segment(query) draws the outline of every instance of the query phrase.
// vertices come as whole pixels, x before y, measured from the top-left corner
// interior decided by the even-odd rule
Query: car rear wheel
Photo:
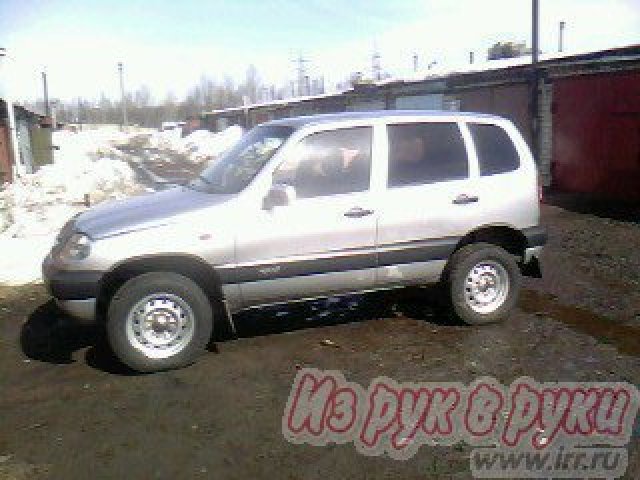
[[[171,272],[154,272],[140,275],[129,280],[119,288],[110,303],[107,316],[107,333],[110,345],[117,357],[132,369],[143,372],[157,371],[182,367],[192,363],[205,351],[212,333],[212,308],[207,296],[197,284],[187,277]]]
[[[449,263],[447,278],[448,292],[451,306],[456,316],[466,323],[474,325],[496,322],[504,319],[507,315],[516,305],[521,283],[521,275],[514,256],[502,248],[491,244],[483,243],[478,243],[465,246],[454,253]]]

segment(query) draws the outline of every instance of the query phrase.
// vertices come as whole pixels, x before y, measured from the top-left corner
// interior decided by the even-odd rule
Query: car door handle
[[[453,204],[460,205],[478,202],[479,199],[478,196],[472,196],[465,194],[459,194],[452,202]]]
[[[365,209],[364,209],[360,207],[354,207],[344,213],[344,217],[357,218],[364,217],[370,215],[374,213],[373,210]]]

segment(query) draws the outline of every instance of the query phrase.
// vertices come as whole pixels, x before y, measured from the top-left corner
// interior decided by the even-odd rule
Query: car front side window
[[[371,161],[372,127],[355,127],[315,133],[308,136],[295,147],[288,160],[282,163],[274,173],[273,182],[277,184],[285,184],[295,187],[297,198],[309,198],[365,191],[369,189]]]

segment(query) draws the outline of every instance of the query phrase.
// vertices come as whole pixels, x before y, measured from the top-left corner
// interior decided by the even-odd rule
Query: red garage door
[[[578,76],[554,81],[553,102],[553,184],[558,190],[570,192],[589,193],[612,198],[640,200],[640,72],[629,72]]]

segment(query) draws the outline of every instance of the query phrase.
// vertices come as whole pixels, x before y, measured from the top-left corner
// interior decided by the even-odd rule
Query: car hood
[[[158,192],[134,197],[123,200],[105,203],[92,208],[79,215],[75,221],[75,230],[86,234],[95,239],[153,227],[174,222],[181,215],[190,213],[228,201],[233,196],[206,193],[183,187],[178,187]]]

